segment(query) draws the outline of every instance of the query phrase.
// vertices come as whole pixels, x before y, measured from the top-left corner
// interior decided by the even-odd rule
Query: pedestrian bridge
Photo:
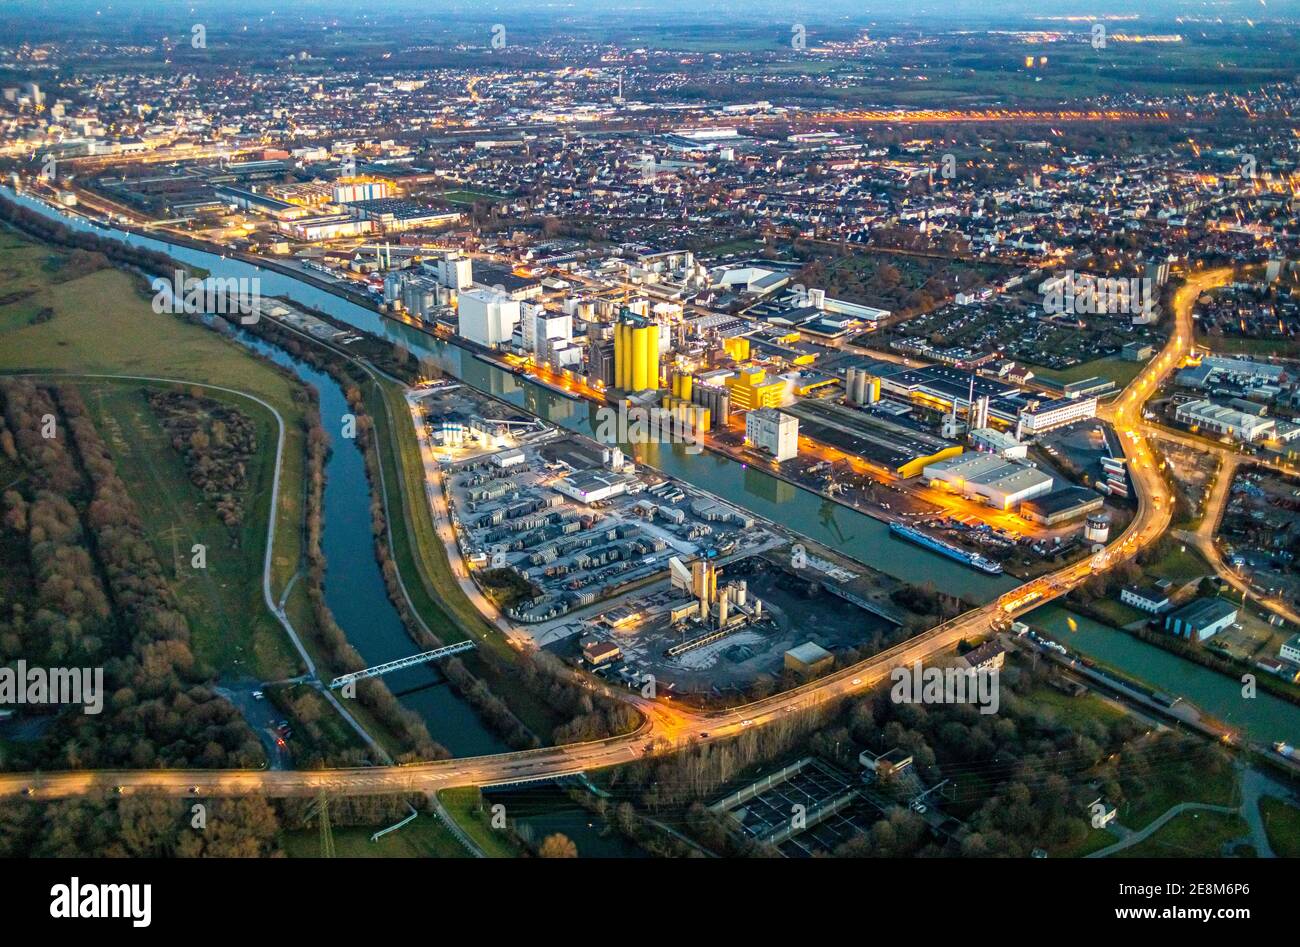
[[[475,642],[468,640],[371,667],[334,678],[329,685],[329,689],[336,689],[360,680],[381,676],[402,669],[434,661],[475,648]]]

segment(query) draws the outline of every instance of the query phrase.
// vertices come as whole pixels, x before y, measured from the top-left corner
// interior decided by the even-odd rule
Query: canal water
[[[1109,627],[1056,605],[1049,605],[1032,613],[1024,620],[1032,627],[1043,629],[1069,649],[1145,682],[1160,691],[1183,697],[1205,713],[1233,727],[1240,728],[1254,740],[1270,743],[1283,740],[1295,743],[1300,737],[1300,707],[1260,690],[1254,698],[1243,698],[1240,681],[1184,659],[1120,630]],[[1078,629],[1071,631],[1068,621],[1072,617]]]
[[[887,524],[744,464],[710,452],[691,453],[683,444],[648,443],[624,446],[629,456],[736,504],[894,577],[921,585],[930,583],[946,594],[955,594],[979,605],[987,602],[1020,583],[1011,576],[992,577],[891,535]],[[90,231],[162,252],[219,277],[259,278],[262,296],[284,296],[374,335],[403,344],[418,358],[429,358],[448,374],[558,425],[591,437],[597,432],[596,405],[566,397],[479,359],[467,350],[390,319],[303,280],[221,256],[92,224],[78,216],[63,216],[41,202],[1,187],[0,194],[79,230]]]

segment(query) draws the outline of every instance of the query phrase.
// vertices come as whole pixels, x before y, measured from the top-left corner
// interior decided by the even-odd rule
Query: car
[[[195,786],[191,786],[189,790],[190,794],[194,795],[198,795],[200,792],[200,787],[196,785]]]
[[[120,784],[114,787],[114,792],[119,795],[124,794],[125,790],[125,786]]]
[[[263,700],[265,696],[263,690],[257,690],[252,693],[253,698],[256,700]]]
[[[753,723],[752,719],[746,719],[741,721],[741,727],[749,727]]]
[[[704,731],[699,734],[701,739],[706,739],[710,736],[708,731]]]
[[[927,806],[923,803],[917,802],[913,802],[910,807],[911,809],[919,814],[924,814],[927,810]]]
[[[860,685],[862,682],[861,678],[855,678],[850,682],[855,686]]]

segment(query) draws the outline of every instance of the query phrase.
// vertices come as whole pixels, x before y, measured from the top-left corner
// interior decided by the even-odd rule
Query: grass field
[[[449,644],[472,636],[492,647],[507,649],[501,634],[487,622],[461,590],[452,573],[444,545],[436,532],[424,489],[424,470],[418,443],[401,387],[381,380],[367,395],[367,403],[375,421],[380,444],[395,444],[397,449],[381,451],[390,498],[402,496],[402,515],[390,517],[398,565],[417,609],[429,620],[429,615],[440,623],[432,629]],[[401,463],[400,476],[396,466]]]
[[[1261,356],[1278,356],[1295,358],[1300,352],[1300,344],[1292,340],[1284,340],[1256,339],[1217,335],[1202,334],[1197,334],[1197,344],[1208,347],[1212,352],[1219,354],[1239,354]]]
[[[360,858],[458,858],[470,857],[468,853],[450,832],[433,816],[422,814],[412,822],[372,842],[370,837],[383,826],[367,827],[335,827],[332,831],[337,857]],[[281,841],[287,855],[292,858],[320,858],[320,835],[314,828],[283,833]]]
[[[1130,801],[1120,809],[1118,820],[1126,827],[1135,830],[1143,828],[1179,803],[1190,802],[1218,805],[1237,805],[1240,801],[1237,786],[1237,773],[1230,765],[1217,775],[1197,774],[1196,779],[1184,781],[1194,783],[1195,787],[1191,792],[1183,791],[1172,785],[1172,780],[1159,782],[1153,791],[1146,793],[1139,799]],[[1167,768],[1188,764],[1170,763]]]
[[[475,787],[442,790],[438,796],[447,812],[456,823],[490,858],[512,858],[521,854],[514,843],[502,832],[493,830],[485,821],[482,814],[476,810],[481,803],[481,795]]]
[[[105,382],[79,385],[99,431],[111,451],[120,476],[134,493],[147,534],[194,633],[193,646],[197,657],[215,667],[223,675],[249,674],[263,680],[293,676],[300,663],[280,625],[266,610],[261,591],[264,541],[274,464],[273,447],[276,430],[273,417],[244,399],[214,391],[211,396],[256,418],[260,450],[250,461],[247,510],[237,533],[226,527],[190,480],[180,454],[173,449],[138,384]],[[206,568],[191,568],[191,547],[197,543],[206,547]]]
[[[1291,858],[1300,858],[1300,809],[1273,798],[1267,797],[1260,800],[1260,811],[1264,821],[1266,833],[1275,856]]]
[[[1115,599],[1104,598],[1093,601],[1090,605],[1091,609],[1095,611],[1109,623],[1121,628],[1138,621],[1144,621],[1150,618],[1151,616]]]
[[[1214,571],[1204,559],[1193,547],[1184,544],[1175,547],[1168,555],[1157,561],[1144,565],[1144,571],[1149,575],[1159,578],[1166,578],[1178,584],[1183,584],[1204,576],[1213,575]]]
[[[1249,828],[1243,819],[1236,815],[1194,811],[1181,813],[1147,839],[1115,854],[1116,858],[1218,858],[1225,843],[1249,834]]]
[[[1074,730],[1079,730],[1085,723],[1095,720],[1110,724],[1126,715],[1123,709],[1092,693],[1071,697],[1050,687],[1042,686],[1034,689],[1029,695],[1029,699],[1035,708],[1050,708],[1057,720]]]
[[[304,447],[301,411],[293,397],[297,383],[210,330],[152,310],[146,293],[128,273],[108,268],[59,282],[59,268],[41,260],[63,252],[40,245],[8,229],[0,229],[0,272],[24,268],[37,304],[54,309],[53,319],[33,326],[12,317],[11,308],[29,305],[27,299],[0,307],[0,372],[95,373],[155,376],[222,386],[255,395],[274,406],[284,420],[286,433],[273,564],[273,592],[277,597],[298,568],[302,554]],[[269,498],[269,473],[259,475],[257,494],[247,505],[247,535],[241,536],[237,563],[229,562],[230,540],[221,540],[193,504],[196,494],[169,447],[156,440],[159,430],[138,392],[139,382],[121,387],[99,380],[88,380],[87,398],[156,542],[162,562],[172,562],[170,529],[178,526],[177,543],[187,552],[195,540],[180,542],[189,531],[209,537],[209,578],[177,583],[177,592],[196,627],[195,651],[223,668],[255,670],[261,663],[274,672],[295,665],[287,640],[270,638],[281,633],[268,616],[247,628],[225,623],[263,608],[260,589],[244,579],[261,571]],[[256,419],[262,436],[260,464],[269,472],[275,458],[274,419],[256,402],[208,390],[204,394],[221,397]],[[298,628],[311,627],[298,584],[290,601]],[[213,595],[222,598],[221,619],[201,614],[212,607]]]

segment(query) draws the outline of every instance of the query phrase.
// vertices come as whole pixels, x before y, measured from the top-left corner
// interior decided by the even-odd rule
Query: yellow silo
[[[649,372],[650,356],[648,346],[650,339],[648,330],[643,327],[630,327],[632,335],[632,352],[631,365],[632,369],[631,390],[641,391],[651,387]]]

